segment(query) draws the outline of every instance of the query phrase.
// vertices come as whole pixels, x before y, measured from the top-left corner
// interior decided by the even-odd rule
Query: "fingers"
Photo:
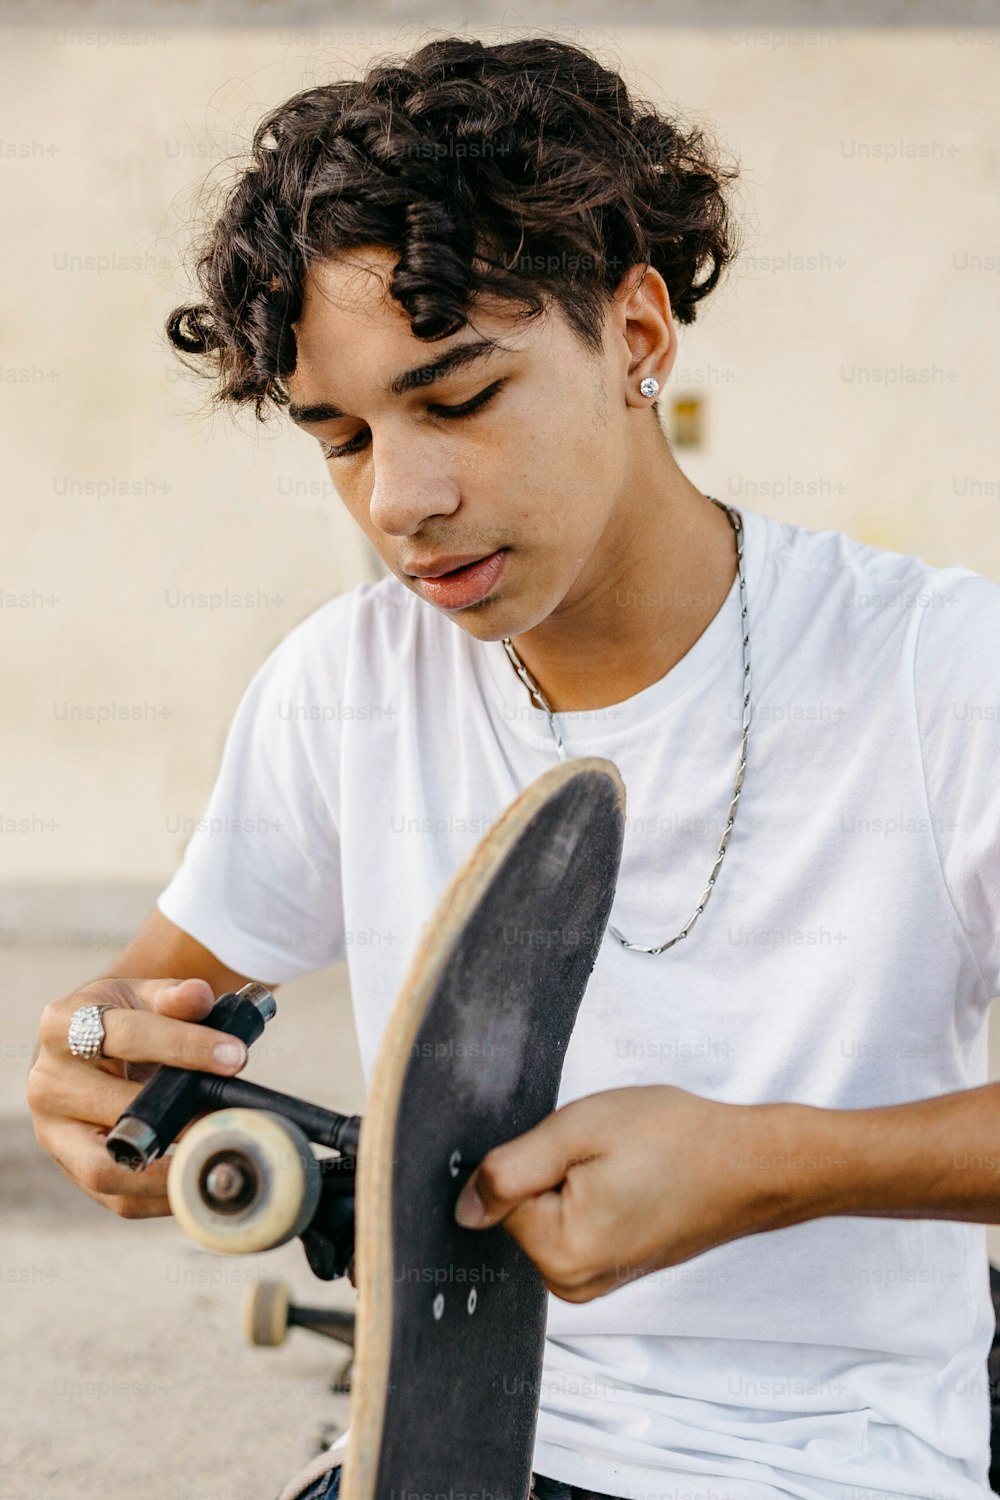
[[[97,1203],[126,1218],[161,1216],[171,1213],[166,1191],[168,1160],[160,1158],[135,1174],[114,1161],[105,1147],[109,1130],[128,1109],[148,1076],[161,1064],[225,1075],[237,1074],[247,1061],[246,1044],[227,1033],[198,1024],[216,1003],[211,985],[203,979],[133,980],[102,977],[53,1002],[44,1010],[39,1027],[39,1044],[27,1079],[26,1092],[37,1140],[70,1178]],[[101,1056],[94,1059],[75,1058],[68,1050],[68,1028],[73,1011],[86,1004],[108,1004],[102,1015],[105,1037]]]
[[[603,1163],[569,1163],[564,1181],[558,1190],[549,1190],[523,1200],[510,1211],[503,1220],[504,1229],[511,1234],[534,1261],[548,1290],[567,1301],[583,1301],[617,1284],[617,1271],[608,1277],[607,1258],[611,1226],[606,1222],[605,1207],[612,1184],[601,1181]]]
[[[110,1010],[103,1013],[106,1037],[103,1049],[107,1056],[135,1063],[158,1063],[183,1068],[227,1074],[235,1073],[246,1064],[247,1048],[239,1038],[217,1030],[153,1012]]]
[[[183,981],[164,980],[142,981],[137,987],[141,996],[159,1013],[190,1021],[203,1020],[215,1004],[215,996],[211,985],[204,979],[191,978]]]
[[[564,1172],[557,1186],[529,1194],[523,1192],[524,1177],[518,1187],[515,1170],[492,1161],[493,1152],[481,1163],[482,1191],[487,1199],[482,1220],[474,1225],[464,1218],[458,1219],[469,1227],[483,1228],[501,1221],[505,1230],[518,1242],[538,1268],[547,1289],[564,1300],[580,1303],[617,1287],[623,1278],[617,1267],[610,1274],[605,1263],[607,1244],[601,1217],[601,1194],[592,1192],[592,1163],[567,1162],[564,1169],[556,1167],[548,1175]],[[499,1204],[520,1192],[520,1199],[500,1216]],[[499,1190],[494,1186],[498,1177],[502,1178]],[[504,1184],[503,1173],[510,1171],[510,1175]]]
[[[106,977],[92,981],[52,1004],[68,1016],[81,1004],[106,1002],[129,1009],[150,1009],[188,1020],[203,1020],[214,1004],[214,993],[210,984],[204,979],[194,978],[179,980],[173,978],[135,979]]]
[[[114,1007],[101,1013],[105,1034],[103,1058],[131,1063],[154,1063],[225,1074],[235,1073],[246,1064],[247,1050],[243,1042],[227,1033],[196,1024],[198,1017],[208,1013],[214,1001],[209,984],[198,979],[178,983],[171,981],[145,981],[134,984],[102,980],[49,1005],[43,1014],[39,1032],[44,1046],[69,1058],[68,1037],[69,1017],[82,1003],[109,1003]],[[93,1072],[95,1060],[79,1059]],[[143,993],[145,985],[158,987]],[[98,990],[101,1000],[92,997]],[[136,1005],[137,1000],[151,1006]]]
[[[142,1085],[97,1068],[83,1060],[73,1060],[73,1066],[43,1053],[29,1077],[26,1093],[29,1106],[41,1117],[65,1118],[111,1128],[137,1095]]]
[[[566,1301],[583,1302],[613,1289],[622,1279],[616,1267],[607,1267],[609,1225],[607,1207],[614,1195],[614,1172],[604,1150],[607,1127],[601,1116],[608,1110],[589,1099],[587,1111],[599,1121],[596,1131],[581,1129],[581,1110],[572,1103],[552,1113],[531,1130],[489,1152],[464,1187],[456,1204],[456,1220],[467,1227],[481,1229],[500,1223],[517,1240],[536,1265],[548,1290]]]
[[[456,1204],[456,1220],[465,1227],[485,1228],[504,1220],[519,1203],[547,1192],[554,1192],[564,1181],[570,1166],[581,1161],[565,1111],[556,1111],[526,1133],[490,1151],[465,1185]]]
[[[35,1121],[36,1138],[67,1176],[97,1202],[124,1217],[150,1217],[167,1215],[171,1212],[166,1192],[166,1181],[169,1161],[162,1158],[156,1160],[140,1173],[133,1173],[114,1162],[106,1148],[107,1129],[81,1121],[59,1118],[48,1118]]]

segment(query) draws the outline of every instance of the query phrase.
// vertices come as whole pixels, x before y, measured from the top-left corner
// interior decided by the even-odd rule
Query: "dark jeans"
[[[568,1485],[534,1473],[531,1484],[531,1500],[611,1500],[611,1497]],[[336,1500],[339,1495],[340,1466],[317,1481],[301,1496],[299,1500]]]

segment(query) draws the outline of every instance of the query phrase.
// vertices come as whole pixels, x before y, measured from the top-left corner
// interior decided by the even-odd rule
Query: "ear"
[[[677,350],[677,335],[666,282],[653,266],[636,265],[627,272],[616,291],[610,315],[613,331],[621,342],[622,362],[622,380],[628,405],[648,409],[648,398],[641,396],[638,389],[639,380],[647,376],[655,376],[663,390],[675,362]]]

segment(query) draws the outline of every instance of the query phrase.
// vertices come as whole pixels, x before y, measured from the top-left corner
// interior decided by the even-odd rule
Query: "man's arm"
[[[838,1110],[793,1103],[738,1105],[711,1100],[671,1086],[633,1087],[593,1094],[563,1106],[527,1133],[490,1151],[465,1185],[457,1206],[460,1222],[479,1229],[502,1221],[538,1266],[548,1289],[568,1301],[585,1302],[637,1277],[680,1263],[727,1241],[828,1216],[947,1219],[1000,1224],[1000,1083],[914,1102],[866,1109]]]
[[[128,943],[109,968],[96,978],[120,977],[129,978],[195,977],[207,980],[217,996],[234,991],[251,981],[246,977],[228,968],[212,953],[154,907],[138,932]],[[270,990],[277,990],[277,984],[262,980]]]
[[[803,1153],[814,1165],[804,1167],[796,1192],[803,1205],[816,1204],[820,1214],[943,1219],[1000,1224],[1000,1082],[983,1086],[905,1104],[844,1111],[798,1106]]]

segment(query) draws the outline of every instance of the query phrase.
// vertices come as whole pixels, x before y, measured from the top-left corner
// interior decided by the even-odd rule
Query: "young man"
[[[562,753],[607,755],[623,771],[629,819],[614,909],[567,1057],[559,1111],[485,1160],[458,1207],[467,1224],[504,1222],[539,1266],[552,1293],[535,1462],[537,1494],[763,1497],[904,1496],[975,1500],[988,1494],[989,1406],[985,1362],[994,1329],[983,1224],[1000,1221],[1000,1087],[985,1085],[987,1009],[1000,984],[1000,584],[718,503],[680,472],[654,411],[677,354],[677,322],[689,322],[733,252],[724,178],[703,140],[630,102],[623,83],[580,50],[546,39],[495,47],[449,38],[353,83],[308,90],[270,114],[199,263],[205,302],[171,316],[171,341],[212,364],[221,403],[281,407],[320,447],[340,497],[392,575],[331,600],[297,626],[254,675],[235,714],[206,816],[228,819],[225,840],[194,836],[148,930],[119,958],[115,975],[48,1007],[31,1095],[41,1141],[88,1190],[123,1213],[164,1212],[161,1176],[140,1187],[94,1154],[134,1085],[108,1072],[210,1042],[191,1027],[219,976],[282,981],[347,956],[365,1072],[422,927],[453,871],[511,799]],[[68,1016],[99,990],[112,997],[100,1074],[67,1053]],[[336,1471],[298,1488],[312,1499],[337,1493]],[[150,976],[198,974],[178,989]]]

